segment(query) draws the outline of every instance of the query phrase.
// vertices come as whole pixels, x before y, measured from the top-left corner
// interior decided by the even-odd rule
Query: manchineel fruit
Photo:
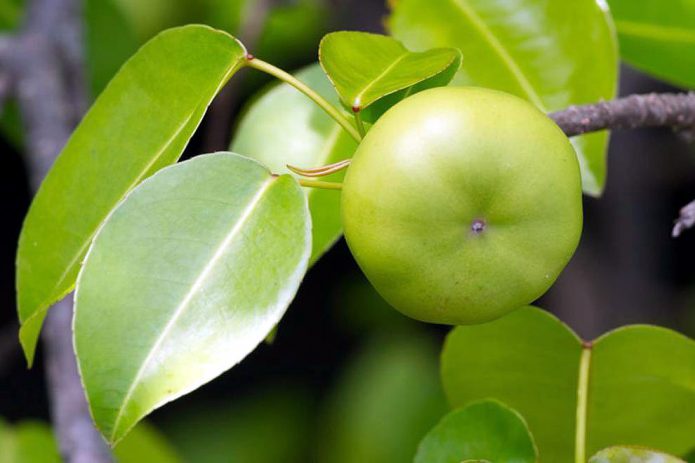
[[[345,236],[352,254],[372,285],[393,307],[414,319],[445,324],[475,324],[495,319],[538,298],[552,285],[577,248],[582,226],[582,191],[577,157],[566,135],[548,117],[525,100],[502,92],[479,88],[449,87],[427,90],[407,98],[388,110],[372,127],[356,151],[345,178],[341,202]]]

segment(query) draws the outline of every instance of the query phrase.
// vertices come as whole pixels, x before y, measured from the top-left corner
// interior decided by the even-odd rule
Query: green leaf
[[[14,448],[15,452],[14,459],[9,460],[10,463],[61,463],[62,460],[59,454],[58,447],[50,427],[44,423],[32,421],[25,421],[16,425],[14,430],[15,442]]]
[[[436,374],[437,360],[435,347],[429,338],[421,332],[411,331],[399,335],[372,339],[348,366],[327,403],[318,443],[319,447],[318,463],[401,463],[412,460],[422,436],[429,430],[446,411],[446,406]]]
[[[537,444],[542,461],[573,461],[574,430],[579,359],[581,354],[581,342],[567,327],[549,313],[536,309],[528,308],[517,310],[498,320],[480,325],[456,328],[448,335],[443,352],[441,369],[444,387],[452,407],[461,407],[472,401],[488,398],[495,398],[516,409],[526,420]]]
[[[76,129],[41,186],[30,208],[20,237],[17,261],[18,312],[21,324],[20,337],[27,360],[31,364],[42,323],[49,306],[72,290],[82,259],[97,229],[120,200],[141,181],[159,169],[176,161],[203,117],[208,105],[221,87],[244,62],[245,51],[242,45],[229,35],[203,26],[188,26],[164,32],[140,49],[117,74]]]
[[[93,96],[99,95],[119,69],[138,48],[139,43],[131,24],[115,0],[86,0],[84,4],[85,44],[85,57],[89,79],[90,89]],[[113,39],[118,36],[118,40]]]
[[[144,421],[138,424],[114,449],[114,454],[117,459],[118,463],[181,463],[181,460],[172,446],[161,432],[153,426]]]
[[[621,57],[630,64],[639,69],[677,85],[691,88],[695,86],[695,52],[695,0],[673,0],[658,2],[651,0],[608,0],[615,21],[619,39]]]
[[[501,319],[482,325],[455,328],[448,336],[442,358],[442,377],[445,390],[452,406],[459,407],[484,398],[495,398],[518,410],[525,418],[538,445],[540,458],[544,461],[573,461],[579,382],[579,361],[584,349],[590,354],[589,375],[585,387],[587,391],[587,409],[580,410],[587,415],[587,452],[591,454],[616,442],[628,445],[644,445],[680,455],[694,447],[695,410],[695,342],[675,332],[662,328],[646,326],[630,326],[613,331],[584,346],[572,331],[550,314],[528,306]]]
[[[662,450],[677,455],[683,455],[695,446],[695,342],[680,334],[664,328],[642,325],[619,328],[600,337],[594,343],[589,387],[590,399],[588,410],[589,422],[589,453],[615,444],[638,445]]]
[[[588,463],[687,463],[682,460],[672,456],[652,450],[638,447],[610,447],[599,452],[590,459]]]
[[[390,106],[410,94],[436,86],[444,86],[451,80],[461,64],[461,53],[455,48],[437,48],[418,53],[410,52],[398,41],[390,37],[371,33],[342,31],[328,34],[320,41],[319,56],[321,65],[335,87],[344,105],[354,111],[367,109],[374,103],[389,95],[387,105],[380,105],[374,112],[362,114],[366,121],[374,121]]]
[[[286,164],[307,168],[321,166],[352,157],[358,144],[332,119],[320,108],[305,96],[286,83],[273,87],[254,100],[245,111],[231,144],[231,150],[251,157],[268,166],[274,173],[289,173]],[[315,262],[340,236],[342,232],[340,213],[340,192],[311,188],[305,188],[312,217],[313,248],[311,262]],[[297,78],[308,85],[332,103],[338,103],[337,96],[330,83],[316,63],[296,73]],[[324,178],[328,181],[341,182],[344,175],[340,172]]]
[[[540,0],[508,1],[468,0],[397,0],[387,24],[394,37],[413,50],[422,50],[434,47],[455,47],[462,50],[466,63],[453,82],[460,85],[475,85],[503,90],[527,99],[546,112],[559,110],[573,104],[589,103],[615,97],[617,85],[618,58],[614,29],[609,14],[597,0],[554,1]],[[597,133],[574,138],[573,143],[578,152],[585,192],[594,195],[600,194],[605,184],[607,133]]]
[[[161,171],[137,187],[106,221],[91,246],[76,286],[74,334],[77,358],[90,408],[96,423],[109,442],[117,443],[139,420],[154,409],[199,387],[238,363],[262,341],[282,317],[305,273],[311,248],[309,215],[305,198],[295,180],[286,175],[275,177],[257,162],[228,152],[201,156]]]
[[[535,463],[537,459],[537,451],[532,437],[522,416],[515,411],[496,401],[486,400],[470,404],[448,414],[426,435],[420,444],[414,463],[457,463],[468,460],[478,461],[485,460],[497,463]]]

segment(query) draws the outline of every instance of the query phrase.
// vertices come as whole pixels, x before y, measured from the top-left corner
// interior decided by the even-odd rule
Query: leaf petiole
[[[587,416],[588,394],[588,388],[591,360],[592,347],[590,343],[584,343],[580,360],[577,394],[576,426],[575,429],[575,463],[586,463],[586,438]]]
[[[361,136],[364,137],[366,134],[365,126],[364,125],[359,110],[353,110],[354,117],[357,128]]]
[[[342,190],[343,184],[341,183],[321,181],[316,180],[302,179],[298,179],[298,182],[301,186],[315,188],[331,190]]]
[[[351,122],[335,107],[323,98],[322,96],[287,72],[271,64],[261,60],[251,55],[247,55],[246,60],[246,65],[253,68],[266,73],[292,86],[304,94],[312,100],[340,125],[353,138],[358,142],[362,141],[362,136]]]

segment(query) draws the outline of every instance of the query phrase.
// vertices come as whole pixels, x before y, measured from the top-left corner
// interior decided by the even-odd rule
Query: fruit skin
[[[582,229],[582,191],[577,157],[568,139],[553,121],[526,101],[505,93],[488,89],[452,87],[427,90],[406,99],[394,106],[372,127],[357,150],[345,178],[341,203],[346,240],[355,258],[375,289],[395,308],[413,318],[429,322],[451,324],[475,324],[495,319],[538,298],[551,286],[576,249]]]

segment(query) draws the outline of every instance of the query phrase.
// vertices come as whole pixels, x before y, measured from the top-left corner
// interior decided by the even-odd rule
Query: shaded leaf
[[[261,342],[284,314],[305,272],[311,248],[309,215],[305,198],[296,182],[289,176],[274,177],[257,162],[228,152],[202,156],[163,170],[137,187],[109,218],[96,237],[83,266],[76,289],[74,333],[78,362],[92,415],[109,442],[116,443],[143,417],[154,409],[206,383],[239,362]]]
[[[582,342],[564,325],[551,315],[538,309],[529,307],[521,309],[501,319],[482,325],[455,328],[448,336],[442,358],[442,377],[445,390],[452,406],[459,407],[476,400],[491,397],[502,401],[520,412],[525,418],[538,445],[540,458],[544,461],[572,461],[573,454],[577,400],[579,360],[583,349]],[[587,452],[591,454],[616,442],[628,445],[644,445],[680,455],[695,447],[695,413],[695,342],[675,332],[662,328],[647,326],[629,326],[610,332],[595,341],[590,349],[589,378],[587,384]]]
[[[305,463],[312,460],[307,457],[314,445],[315,405],[311,392],[303,387],[275,375],[271,385],[254,387],[247,393],[235,394],[234,398],[202,403],[193,403],[180,410],[171,410],[164,429],[187,463]]]
[[[136,426],[114,449],[114,455],[119,463],[182,463],[180,459],[172,445],[160,431],[148,423],[143,421]]]
[[[230,149],[258,160],[275,173],[288,173],[287,164],[303,167],[317,167],[351,157],[357,146],[356,142],[333,120],[320,108],[305,96],[286,83],[271,88],[253,101],[245,111],[233,138]],[[340,192],[305,187],[312,218],[313,247],[311,261],[315,262],[340,236],[342,232],[340,213]],[[319,65],[314,64],[296,73],[297,78],[308,85],[332,103],[338,103],[337,95]],[[322,178],[328,181],[340,182],[344,176],[343,172]]]
[[[50,427],[44,423],[31,421],[24,421],[14,427],[15,449],[14,460],[10,458],[9,463],[61,463],[62,460],[59,454],[58,447]]]
[[[370,108],[372,104],[387,96],[391,96],[386,102],[371,112],[364,113],[363,117],[369,121],[374,121],[388,108],[407,95],[436,86],[444,86],[451,80],[461,64],[461,53],[455,48],[437,48],[418,53],[408,51],[401,43],[390,37],[372,33],[343,31],[328,34],[322,39],[319,49],[319,56],[321,65],[336,89],[344,105],[353,110],[364,110]]]
[[[446,406],[436,374],[436,351],[430,339],[416,331],[408,331],[397,336],[373,339],[361,353],[350,363],[340,379],[326,406],[325,416],[321,424],[322,432],[318,439],[319,451],[318,463],[400,463],[411,461],[421,438],[446,411]]]
[[[455,47],[462,50],[466,63],[453,81],[460,85],[475,85],[502,90],[527,99],[546,112],[562,109],[572,104],[590,103],[616,96],[618,61],[615,33],[608,12],[595,0],[556,1],[536,0],[507,1],[471,0],[397,0],[387,24],[394,36],[412,50],[424,50],[434,47]],[[605,181],[607,133],[597,133],[574,138],[573,143],[579,155],[584,191],[593,195],[601,194]]]
[[[137,50],[140,43],[136,36],[128,19],[120,8],[116,0],[85,0],[84,5],[85,43],[85,58],[91,93],[94,98],[101,92],[123,64]],[[113,37],[118,37],[117,41]]]
[[[203,26],[187,26],[164,32],[140,49],[123,67],[100,96],[72,135],[41,186],[30,208],[20,237],[17,261],[18,312],[21,323],[20,337],[28,362],[32,361],[39,332],[48,307],[71,291],[82,259],[97,229],[120,200],[142,180],[161,168],[176,161],[202,118],[209,103],[229,77],[242,65],[245,51],[242,45],[229,35]]]
[[[620,43],[620,54],[625,61],[639,69],[677,85],[691,88],[695,87],[695,34],[695,0],[671,0],[667,1],[639,0],[608,0],[615,21]]]
[[[684,461],[672,456],[649,449],[634,447],[613,447],[602,450],[589,459],[589,463],[685,463]]]
[[[420,444],[414,463],[459,463],[463,461],[493,461],[497,463],[535,463],[537,459],[537,450],[525,421],[521,415],[499,402],[488,400],[474,403],[449,413],[426,435]]]

